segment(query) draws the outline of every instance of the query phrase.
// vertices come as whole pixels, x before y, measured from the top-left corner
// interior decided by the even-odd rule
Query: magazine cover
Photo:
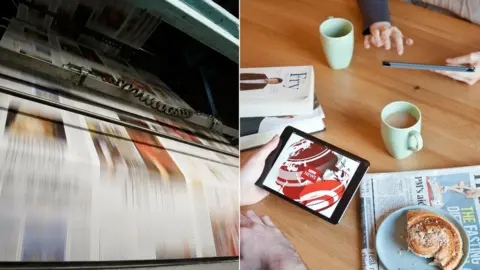
[[[360,163],[350,159],[330,149],[326,146],[315,143],[296,134],[292,134],[263,183],[264,185],[309,208],[327,217],[331,217]]]
[[[241,118],[246,117],[257,117],[278,116],[308,114],[313,112],[315,95],[314,91],[315,85],[315,79],[313,66],[299,66],[295,67],[248,68],[240,68],[240,89],[239,98],[242,104],[240,107],[239,115]]]
[[[314,79],[313,76],[313,67],[309,66],[300,66],[296,67],[282,67],[260,68],[240,68],[240,100],[251,99],[278,99],[301,98],[307,98],[311,91]]]

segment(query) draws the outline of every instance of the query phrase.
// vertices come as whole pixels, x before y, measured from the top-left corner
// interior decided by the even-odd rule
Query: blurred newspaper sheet
[[[105,122],[0,93],[0,157],[2,166],[0,176],[0,261],[77,261],[167,259],[222,256],[239,256],[238,210],[238,159],[133,129]],[[211,144],[235,152],[234,148],[131,117],[120,115],[36,89],[0,79],[0,85],[106,115],[130,123],[163,133],[170,134],[203,144]],[[179,127],[183,124],[170,121]]]

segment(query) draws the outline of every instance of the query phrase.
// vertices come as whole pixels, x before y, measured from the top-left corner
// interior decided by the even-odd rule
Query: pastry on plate
[[[433,258],[433,264],[444,270],[453,270],[457,268],[463,256],[463,242],[460,234],[458,230],[454,225],[444,218],[439,216],[432,212],[427,210],[409,210],[407,213],[407,232],[408,236],[407,240],[409,249],[416,255],[427,258]]]

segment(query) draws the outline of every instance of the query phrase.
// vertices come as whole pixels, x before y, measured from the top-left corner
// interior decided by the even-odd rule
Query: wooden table
[[[432,72],[381,68],[381,60],[404,61],[441,64],[448,58],[480,50],[480,27],[475,25],[399,1],[390,1],[392,20],[407,36],[414,39],[415,43],[401,58],[394,53],[378,49],[363,49],[362,24],[360,13],[355,0],[241,0],[241,67],[314,65],[316,78],[316,94],[325,112],[327,131],[317,136],[367,159],[371,162],[370,172],[400,171],[473,165],[480,165],[480,83],[470,86]],[[357,194],[339,226],[334,226],[274,196],[270,196],[258,204],[245,208],[270,217],[293,244],[302,258],[310,269],[361,269],[361,241],[359,199]],[[380,133],[380,111],[387,103],[401,100],[409,101],[417,105],[423,113],[423,125],[424,149],[409,158],[398,161],[389,156],[383,144]],[[318,32],[319,24],[329,16],[342,17],[351,21],[355,27],[355,51],[351,65],[347,70],[335,71],[329,68],[323,55]],[[244,161],[251,153],[242,153],[241,157]]]

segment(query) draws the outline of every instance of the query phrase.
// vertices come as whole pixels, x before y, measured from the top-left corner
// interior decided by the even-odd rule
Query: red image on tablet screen
[[[292,134],[266,178],[263,184],[268,187],[305,206],[327,217],[331,217],[339,201],[344,194],[346,189],[359,166],[359,162],[348,158],[332,150],[328,147],[311,141],[295,134]]]

